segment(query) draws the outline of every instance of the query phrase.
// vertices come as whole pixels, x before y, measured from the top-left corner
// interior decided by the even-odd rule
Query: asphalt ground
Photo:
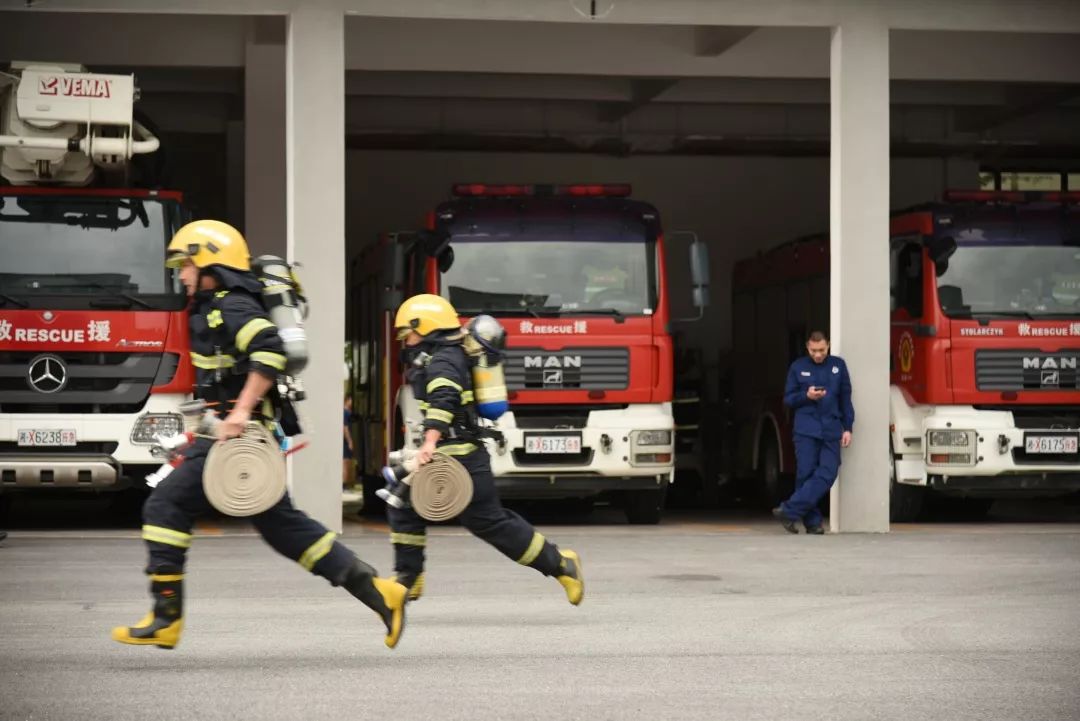
[[[148,609],[143,549],[135,527],[24,512],[12,520],[10,537],[0,544],[0,721],[124,719],[587,719],[1080,719],[1080,521],[1074,511],[1046,505],[1011,516],[1005,509],[980,524],[936,523],[896,526],[890,535],[790,536],[760,514],[676,512],[657,527],[626,526],[617,510],[600,509],[582,523],[554,523],[538,514],[543,534],[582,554],[588,584],[583,605],[570,607],[557,583],[516,565],[454,525],[431,529],[426,596],[409,607],[408,626],[397,650],[386,650],[376,617],[346,594],[276,555],[241,522],[214,518],[199,525],[188,568],[186,628],[176,651],[121,646],[108,639],[111,626],[136,622]],[[382,523],[349,518],[342,541],[386,573],[392,554]]]

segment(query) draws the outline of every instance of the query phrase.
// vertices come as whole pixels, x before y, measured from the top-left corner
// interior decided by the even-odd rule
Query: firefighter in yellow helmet
[[[578,554],[570,550],[560,550],[517,514],[503,507],[499,499],[490,465],[490,457],[483,441],[486,435],[476,412],[470,360],[463,347],[463,334],[456,311],[447,300],[437,295],[423,294],[409,298],[400,306],[395,319],[396,338],[403,343],[403,360],[407,367],[407,379],[424,415],[424,438],[417,460],[422,465],[430,461],[435,451],[454,457],[467,469],[473,479],[474,489],[472,500],[460,516],[460,522],[471,532],[514,561],[556,578],[563,587],[570,603],[578,606],[584,595],[582,567]],[[410,507],[398,509],[388,505],[387,512],[395,554],[395,578],[409,588],[411,601],[419,598],[423,591],[426,536],[426,522]]]
[[[284,426],[283,400],[277,392],[276,379],[287,363],[280,336],[261,303],[261,283],[250,271],[249,250],[241,233],[219,221],[201,220],[187,224],[177,232],[168,247],[167,266],[176,268],[192,302],[189,309],[191,357],[197,376],[195,395],[211,404],[223,420],[218,426],[218,441],[239,436],[250,419],[268,412],[266,400]],[[142,535],[148,546],[153,610],[134,626],[113,628],[112,638],[122,643],[172,648],[178,643],[183,626],[183,578],[186,553],[192,541],[192,530],[196,517],[210,509],[201,480],[211,440],[199,439],[185,449],[183,462],[157,485],[144,505]],[[377,613],[386,626],[385,644],[393,649],[402,633],[407,588],[390,579],[378,578],[375,569],[359,559],[327,529],[294,507],[287,493],[274,507],[250,519],[267,544],[308,571],[344,588]]]

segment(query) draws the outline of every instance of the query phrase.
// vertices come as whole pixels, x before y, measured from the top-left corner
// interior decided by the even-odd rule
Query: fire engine
[[[569,185],[561,186],[464,184],[453,187],[454,197],[430,213],[426,232],[386,234],[351,266],[350,328],[356,411],[369,423],[361,435],[360,453],[363,475],[376,479],[389,451],[408,443],[419,445],[421,411],[403,379],[391,327],[393,312],[404,297],[420,292],[443,294],[466,320],[481,313],[496,317],[507,330],[504,366],[511,409],[496,423],[504,439],[488,442],[498,486],[505,497],[591,499],[608,491],[621,495],[628,519],[635,523],[657,523],[673,472],[673,381],[670,302],[659,213],[652,205],[631,199],[628,185]],[[695,306],[700,310],[707,302],[707,254],[695,236],[689,246]]]
[[[191,392],[193,377],[189,361],[185,294],[164,266],[164,248],[175,230],[186,220],[179,193],[126,187],[140,170],[138,158],[157,151],[160,141],[133,116],[137,91],[133,76],[95,74],[78,65],[15,63],[0,78],[0,174],[7,185],[0,187],[0,416],[0,494],[27,489],[119,490],[161,463],[150,454],[155,434],[178,432],[183,425],[177,407]]]
[[[994,498],[1020,494],[1064,495],[1080,489],[1080,193],[949,191],[942,202],[898,212],[891,218],[890,249],[891,344],[890,437],[891,519],[910,520],[918,516],[928,491],[962,500],[970,513],[985,513]],[[820,236],[801,239],[737,263],[733,276],[735,406],[741,430],[738,446],[743,471],[755,471],[765,497],[774,502],[789,492],[788,480],[795,470],[789,412],[781,405],[785,365],[803,353],[807,331],[827,328],[829,315],[829,239]],[[856,428],[856,436],[886,429]]]

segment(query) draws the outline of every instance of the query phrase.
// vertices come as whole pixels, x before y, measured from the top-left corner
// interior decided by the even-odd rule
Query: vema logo
[[[81,97],[111,99],[111,85],[108,79],[93,77],[80,77],[73,73],[71,77],[63,76],[40,76],[39,81],[39,94],[49,96]]]

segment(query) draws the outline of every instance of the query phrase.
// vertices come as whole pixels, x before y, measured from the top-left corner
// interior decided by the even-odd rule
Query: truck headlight
[[[971,445],[971,440],[973,433],[969,431],[945,430],[931,430],[928,434],[928,445],[932,447],[941,448],[967,447]]]
[[[672,432],[669,430],[647,430],[645,431],[639,431],[636,435],[636,443],[640,446],[666,446],[671,444]]]
[[[137,419],[131,435],[131,442],[137,444],[153,444],[157,435],[170,436],[181,433],[184,427],[182,415],[169,413],[161,414],[144,414]]]

